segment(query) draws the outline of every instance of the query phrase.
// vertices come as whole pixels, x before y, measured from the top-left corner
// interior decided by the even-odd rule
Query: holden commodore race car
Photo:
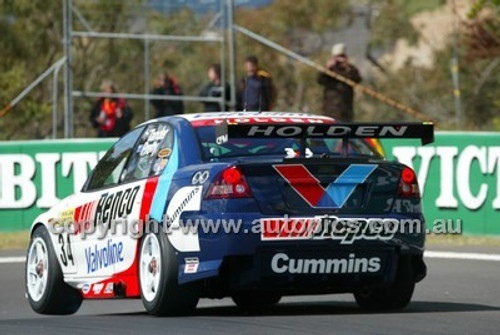
[[[250,310],[276,304],[283,296],[304,294],[353,293],[358,304],[366,309],[401,309],[409,303],[416,283],[426,276],[426,267],[423,260],[425,225],[417,179],[413,170],[399,163],[385,160],[367,139],[390,138],[394,139],[419,138],[424,145],[433,141],[433,125],[412,123],[398,124],[344,124],[328,117],[306,114],[278,113],[229,112],[179,115],[152,120],[138,126],[118,140],[96,165],[81,191],[66,198],[34,221],[27,255],[25,284],[28,301],[35,312],[45,314],[68,314],[76,312],[84,299],[141,298],[145,308],[151,315],[169,315],[187,313],[195,308],[199,299],[231,297],[239,307]]]

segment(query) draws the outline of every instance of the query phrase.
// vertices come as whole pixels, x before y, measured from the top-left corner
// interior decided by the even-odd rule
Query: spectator
[[[90,118],[90,122],[93,127],[97,129],[97,137],[120,137],[130,130],[130,123],[133,116],[132,111],[124,99],[111,97],[100,97],[97,101],[91,111]],[[103,93],[112,94],[117,92],[115,85],[111,81],[105,80],[101,87]]]
[[[122,109],[117,109],[116,116],[115,128],[113,132],[113,135],[117,137],[121,137],[131,130],[130,124],[133,117],[133,112],[130,106],[124,101],[124,108]]]
[[[221,67],[218,63],[213,65],[208,68],[208,76],[210,81],[203,89],[199,94],[201,97],[220,98],[224,93],[225,101],[230,100],[230,86],[226,83],[223,88],[221,77]],[[227,106],[221,104],[217,102],[203,102],[205,112],[214,112],[227,110]]]
[[[255,56],[248,56],[245,63],[246,78],[243,78],[240,84],[240,88],[238,94],[238,104],[240,110],[255,111],[270,111],[273,106],[276,94],[271,76],[268,72],[260,68],[257,57]]]
[[[169,76],[167,70],[159,74],[153,90],[150,94],[158,95],[179,96],[183,95],[182,91],[178,84],[177,80],[173,77]],[[154,107],[156,111],[156,118],[160,117],[184,113],[184,106],[183,101],[164,100],[154,99],[150,101]]]
[[[354,91],[352,87],[324,73],[319,73],[318,78],[318,83],[324,87],[323,106],[323,114],[345,121],[351,122],[354,116],[353,107]],[[340,43],[333,46],[331,59],[327,63],[327,68],[332,71],[359,84],[362,79],[357,68],[348,62],[345,45]]]

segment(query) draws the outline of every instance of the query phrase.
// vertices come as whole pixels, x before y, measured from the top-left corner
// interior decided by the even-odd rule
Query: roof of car
[[[208,113],[181,114],[147,121],[141,125],[160,120],[167,120],[173,117],[183,118],[191,123],[194,127],[215,125],[221,122],[225,119],[229,122],[242,123],[262,123],[266,124],[271,123],[333,123],[337,121],[330,117],[320,115],[304,113],[278,112],[212,112]]]
[[[258,124],[281,123],[333,123],[337,122],[335,119],[327,116],[305,113],[281,112],[243,112],[216,112],[198,113],[173,115],[149,120],[137,125],[138,127],[159,121],[168,121],[173,119],[171,118],[181,118],[190,122],[193,127],[216,125],[220,123],[225,119],[231,123],[247,123]]]

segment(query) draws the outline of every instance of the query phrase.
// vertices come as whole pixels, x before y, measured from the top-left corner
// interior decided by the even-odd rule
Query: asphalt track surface
[[[369,313],[359,310],[351,295],[310,296],[286,298],[278,305],[264,314],[248,315],[237,309],[229,299],[217,300],[201,299],[195,315],[184,317],[156,318],[145,314],[140,300],[85,301],[77,315],[61,317],[36,315],[30,308],[24,296],[24,265],[19,263],[11,264],[0,264],[0,334],[200,334],[420,334],[500,334],[500,261],[445,259],[434,258],[426,260],[428,267],[428,277],[417,286],[413,301],[405,311],[389,313]],[[486,252],[500,254],[500,249],[482,248],[470,250],[454,248],[448,251]],[[23,255],[18,253],[1,252],[0,257]]]

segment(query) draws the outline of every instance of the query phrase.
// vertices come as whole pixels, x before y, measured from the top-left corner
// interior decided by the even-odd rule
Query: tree
[[[481,11],[482,10],[488,7],[495,9],[493,10],[498,10],[500,6],[500,0],[478,0],[472,7],[469,13],[469,18],[476,18]]]
[[[62,17],[60,2],[52,0],[37,2],[26,0],[4,0],[0,8],[0,30],[2,34],[0,41],[0,100],[1,109],[40,73],[59,58],[62,50],[60,42],[62,38],[60,21]],[[45,137],[50,129],[46,124],[46,120],[50,112],[49,85],[42,85],[23,101],[22,108],[16,108],[5,117],[0,119],[1,138],[20,138]]]
[[[62,56],[62,25],[61,0],[32,1],[26,0],[2,0],[0,7],[0,106],[4,106],[40,73]],[[326,36],[350,25],[354,17],[351,5],[360,1],[296,0],[291,7],[289,0],[275,0],[271,5],[255,9],[238,8],[235,22],[322,64],[329,56],[330,43]],[[459,52],[465,66],[461,70],[464,108],[471,128],[489,128],[500,107],[498,91],[500,87],[500,20],[496,14],[499,0],[480,1],[470,22],[462,25]],[[93,1],[73,0],[93,30],[104,32],[123,32],[185,35],[222,34],[217,25],[208,25],[215,13],[202,15],[186,8],[166,14],[146,6],[144,0],[110,1]],[[140,93],[145,92],[144,63],[144,43],[140,40],[99,39],[78,37],[73,40],[73,55],[74,89],[96,92],[104,78],[117,82],[121,92]],[[378,76],[365,75],[365,84],[426,114],[440,122],[440,127],[451,128],[454,113],[449,61],[451,57],[449,46],[435,55],[436,60],[433,69],[422,69],[409,64],[399,71]],[[237,62],[238,78],[243,75],[242,60],[250,54],[256,54],[265,68],[270,71],[279,91],[277,110],[320,113],[322,89],[316,82],[316,71],[293,61],[247,37],[237,33]],[[206,69],[212,64],[220,61],[220,46],[216,44],[204,44],[177,42],[150,42],[150,86],[159,70],[166,69],[178,79],[186,95],[197,95],[206,80]],[[371,21],[373,58],[392,49],[396,40],[402,38],[413,42],[420,38],[411,21],[415,14],[443,6],[444,0],[405,1],[401,0],[371,0],[363,5],[371,4],[376,17]],[[0,119],[0,139],[44,138],[51,133],[51,80],[41,85],[5,117]],[[407,120],[407,116],[371,98],[357,94],[357,120]],[[95,98],[75,98],[76,136],[94,136],[94,131],[88,125],[88,114]],[[144,121],[144,101],[129,100],[135,112],[134,124]],[[201,111],[200,103],[187,103],[187,112]],[[74,24],[77,31],[86,29],[75,17]]]

